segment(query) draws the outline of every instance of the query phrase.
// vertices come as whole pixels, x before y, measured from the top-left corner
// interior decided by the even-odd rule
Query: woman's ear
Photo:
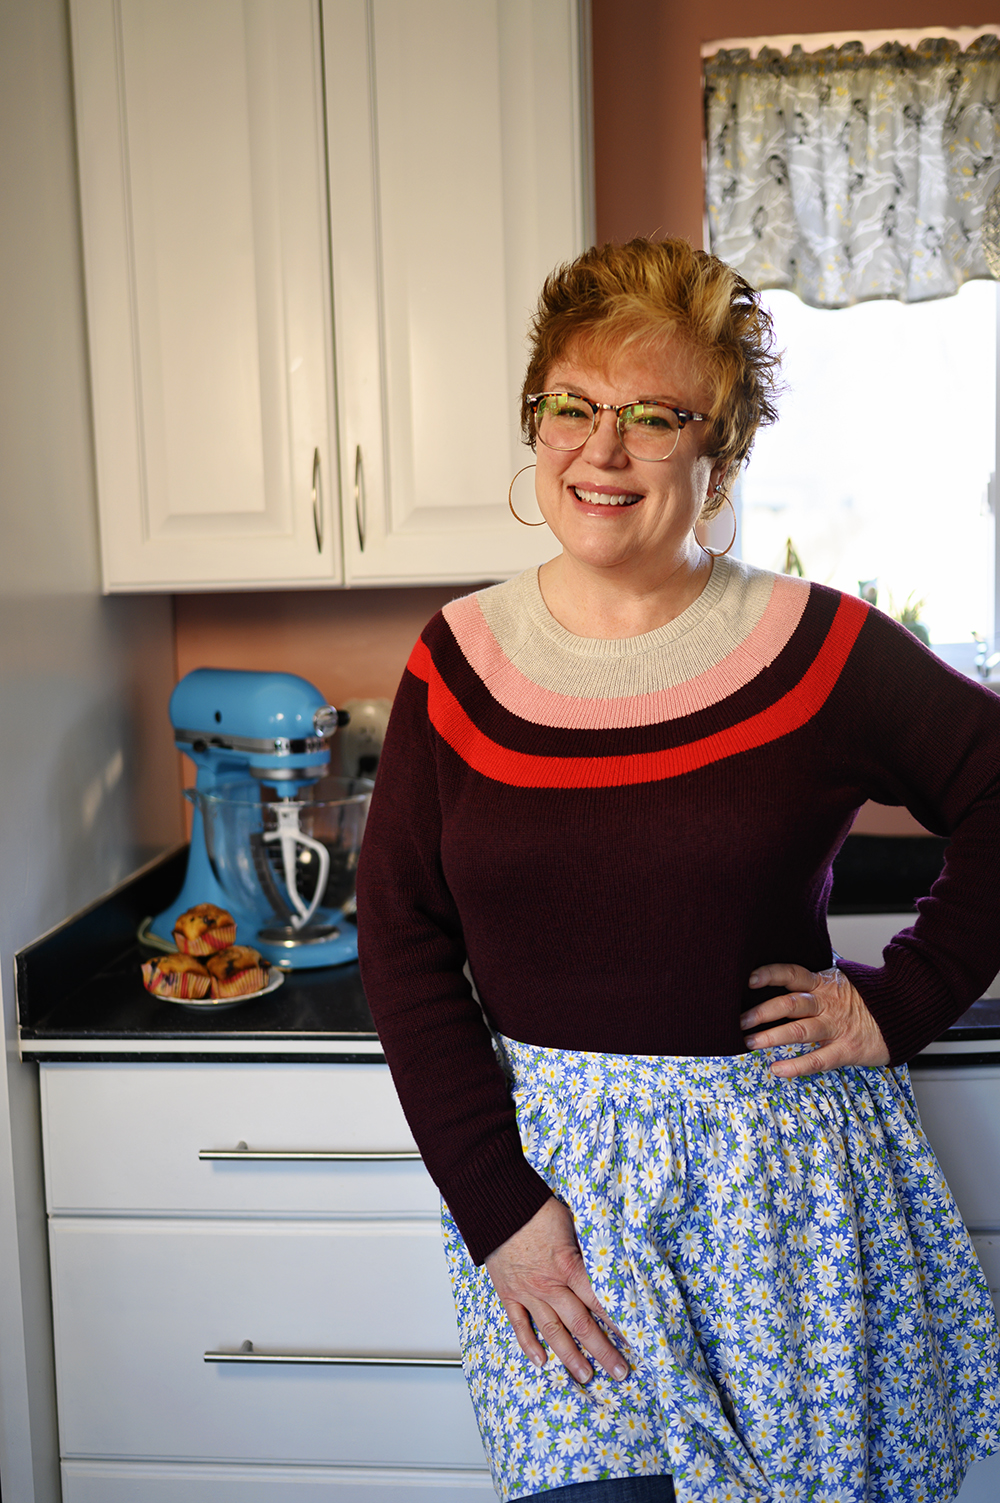
[[[725,488],[726,480],[733,468],[730,461],[719,460],[714,463],[710,474],[708,495],[706,499],[710,504]]]

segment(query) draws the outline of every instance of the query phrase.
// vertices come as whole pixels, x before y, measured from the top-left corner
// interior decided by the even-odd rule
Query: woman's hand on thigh
[[[755,1031],[744,1040],[750,1050],[810,1042],[820,1047],[791,1059],[776,1061],[771,1067],[772,1074],[784,1078],[808,1075],[845,1066],[877,1067],[889,1064],[889,1052],[878,1025],[861,996],[845,974],[835,967],[816,973],[795,964],[772,964],[758,967],[750,977],[750,987],[784,986],[790,989],[784,994],[761,1003],[741,1015],[741,1027]],[[760,1028],[775,1022],[778,1026]]]
[[[565,1205],[553,1197],[522,1227],[486,1258],[485,1264],[523,1351],[538,1366],[544,1365],[547,1356],[539,1340],[540,1335],[577,1381],[586,1383],[593,1375],[585,1351],[615,1379],[625,1379],[629,1370],[627,1363],[593,1318],[594,1313],[607,1320],[591,1284],[576,1237],[572,1215]]]

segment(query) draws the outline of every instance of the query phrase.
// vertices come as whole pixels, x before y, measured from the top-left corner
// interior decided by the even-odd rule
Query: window
[[[804,286],[817,304],[863,299],[853,307],[813,308],[788,291],[766,291],[787,384],[777,425],[761,432],[734,498],[738,519],[737,551],[750,562],[779,570],[798,560],[807,577],[855,594],[866,584],[880,607],[896,615],[916,608],[936,652],[969,674],[1000,647],[1000,543],[996,519],[999,284],[981,279],[986,263],[971,273],[962,259],[970,241],[944,237],[940,265],[915,232],[925,214],[924,236],[982,212],[981,196],[992,191],[994,158],[992,112],[981,107],[996,82],[995,49],[983,46],[1000,27],[924,27],[917,30],[731,38],[706,42],[707,212],[716,250],[754,282]],[[866,300],[865,275],[884,292],[892,281],[870,234],[881,207],[896,195],[913,210],[903,260],[909,297],[926,297],[938,268],[942,285],[965,281],[957,295],[922,301]],[[892,48],[875,72],[857,64],[859,42],[865,54],[895,43],[913,50],[896,92],[891,75],[900,62]],[[919,52],[924,108],[915,118],[906,100],[916,75],[909,64]],[[789,67],[755,66],[764,47],[781,55]],[[949,38],[958,50],[946,56],[928,38]],[[950,137],[944,130],[940,101],[947,103]],[[710,542],[724,547],[721,522]],[[941,192],[919,197],[927,183]]]
[[[886,299],[836,311],[811,309],[789,292],[764,293],[784,359],[785,392],[777,425],[761,432],[742,479],[741,552],[746,561],[781,570],[790,544],[808,577],[856,595],[862,582],[874,582],[878,605],[894,614],[916,603],[935,650],[965,672],[975,672],[976,634],[999,648],[996,603],[996,537],[993,477],[996,471],[997,284],[973,280],[956,296],[910,306]]]

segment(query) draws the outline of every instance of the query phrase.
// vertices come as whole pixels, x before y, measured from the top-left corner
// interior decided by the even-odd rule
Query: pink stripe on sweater
[[[777,576],[764,614],[742,643],[712,668],[686,682],[650,694],[602,699],[564,695],[535,684],[508,658],[488,626],[475,596],[467,596],[446,606],[443,613],[466,660],[502,706],[519,717],[543,726],[571,729],[609,729],[653,724],[687,715],[716,704],[746,685],[777,657],[799,624],[809,596],[808,584],[785,576]]]

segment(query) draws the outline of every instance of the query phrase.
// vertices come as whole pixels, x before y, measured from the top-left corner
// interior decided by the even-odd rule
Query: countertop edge
[[[188,1062],[359,1063],[386,1064],[379,1039],[298,1039],[285,1036],[267,1039],[255,1038],[103,1038],[21,1038],[19,1050],[22,1061],[40,1063],[65,1062]]]

